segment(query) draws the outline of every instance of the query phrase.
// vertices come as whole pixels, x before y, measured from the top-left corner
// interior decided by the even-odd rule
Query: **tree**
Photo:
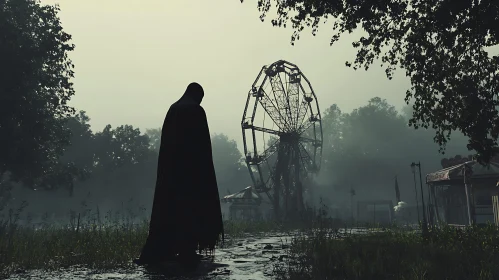
[[[499,92],[499,56],[489,57],[484,48],[499,44],[499,2],[492,0],[415,0],[401,1],[397,0],[369,1],[347,0],[343,1],[327,0],[317,0],[313,1],[299,0],[282,1],[258,0],[258,7],[263,21],[270,8],[276,5],[278,17],[272,20],[272,25],[285,27],[290,22],[295,31],[291,38],[292,45],[299,38],[300,32],[309,25],[315,35],[322,21],[333,17],[331,46],[346,32],[350,33],[357,29],[362,29],[365,33],[352,46],[358,50],[355,61],[345,63],[355,69],[363,68],[367,70],[379,58],[390,80],[397,68],[404,69],[411,82],[411,88],[406,91],[406,102],[413,102],[414,112],[409,124],[415,128],[424,127],[432,127],[435,131],[434,139],[441,147],[440,151],[444,151],[452,131],[458,130],[468,137],[468,150],[476,150],[479,162],[487,162],[498,151],[499,121],[497,92]]]
[[[73,117],[69,118],[66,123],[66,127],[70,130],[71,134],[70,139],[70,145],[66,147],[64,153],[60,159],[60,163],[74,163],[77,168],[86,173],[90,173],[94,163],[94,136],[89,123],[90,119],[85,111],[81,111]]]
[[[139,129],[129,125],[121,125],[114,129],[108,124],[103,130],[94,134],[88,138],[89,142],[81,141],[85,148],[79,146],[73,148],[76,150],[83,150],[88,153],[91,158],[92,164],[90,170],[91,174],[86,181],[81,183],[78,188],[85,189],[85,192],[96,192],[102,196],[117,199],[128,199],[131,197],[139,197],[145,195],[150,194],[154,187],[154,183],[156,179],[157,158],[158,153],[150,149],[149,137],[141,133]],[[67,159],[74,162],[78,162],[82,155],[77,153],[72,153]],[[75,141],[73,145],[78,144]]]
[[[415,130],[410,128],[403,116],[399,114],[395,108],[383,99],[376,97],[369,100],[367,104],[356,109],[349,113],[342,113],[338,107],[333,105],[323,114],[324,142],[323,164],[320,174],[321,181],[325,183],[325,188],[317,190],[325,195],[337,197],[338,203],[349,198],[349,192],[353,185],[360,199],[371,199],[393,197],[393,177],[398,175],[402,195],[412,192],[412,176],[409,165],[413,161],[421,161],[424,165],[424,172],[430,172],[440,169],[441,156],[433,150],[436,146],[429,135],[436,133],[430,129],[421,129]],[[457,133],[449,143],[448,150],[452,153],[458,154],[465,152],[466,137]],[[413,196],[405,197],[405,201],[411,201]],[[335,186],[335,190],[331,190],[330,186]]]
[[[62,187],[68,189],[71,197],[73,193],[75,181],[88,179],[92,170],[94,161],[93,140],[93,134],[88,123],[90,120],[85,111],[80,111],[79,113],[66,119],[64,126],[70,131],[69,145],[64,148],[64,152],[50,172],[41,177],[39,181],[39,188],[47,190],[54,190]]]
[[[338,149],[342,138],[342,132],[341,128],[342,128],[344,122],[342,113],[339,107],[335,103],[325,110],[323,115],[322,122],[323,134],[324,136],[323,147],[332,151]]]
[[[59,156],[63,155],[64,147],[69,143],[70,131],[64,126],[65,120],[75,112],[67,103],[74,94],[72,81],[73,65],[67,54],[74,49],[74,45],[70,44],[71,36],[63,31],[58,16],[59,8],[55,6],[43,5],[37,0],[0,0],[0,33],[2,38],[0,42],[0,136],[0,174],[9,173],[10,180],[23,182],[30,187],[35,187],[41,183],[42,178],[54,172],[58,168]]]
[[[218,182],[220,195],[224,195],[228,191],[232,193],[240,190],[252,184],[250,178],[247,168],[243,164],[243,159],[242,154],[237,147],[237,143],[233,140],[228,138],[228,136],[224,134],[214,134],[211,139],[212,143],[212,147],[213,159]]]
[[[95,144],[94,150],[95,149],[93,157],[95,162],[95,167],[106,171],[112,171],[116,167],[116,163],[114,161],[114,153],[113,151],[116,147],[115,143],[113,139],[114,137],[113,133],[112,126],[108,124],[101,132],[97,132],[94,137],[95,137],[94,146]]]
[[[161,135],[162,131],[161,126],[160,128],[150,129],[146,129],[145,133],[149,138],[150,145],[150,149],[156,152],[156,153],[160,153],[159,152],[161,141]]]
[[[377,157],[385,155],[395,148],[394,145],[398,145],[403,144],[399,148],[404,149],[408,142],[407,135],[407,127],[404,119],[398,113],[394,106],[387,103],[387,101],[378,97],[369,100],[367,105],[354,110],[351,113],[344,116],[344,126],[342,134],[346,144],[348,144],[348,153],[359,153],[373,157]]]
[[[111,125],[107,125],[103,131],[95,134],[95,149],[94,160],[96,168],[99,168],[106,171],[112,171],[119,167],[141,163],[154,153],[154,152],[149,149],[150,144],[148,135],[141,134],[140,129],[136,129],[129,125],[122,125],[113,130]]]
[[[115,159],[118,166],[122,166],[125,164],[136,164],[141,162],[147,159],[151,155],[149,139],[147,135],[141,133],[140,129],[134,128],[130,125],[121,125],[114,130],[114,140],[116,144],[117,148],[114,152]]]
[[[325,114],[325,122],[327,127],[330,120],[341,119],[342,123],[336,126],[336,131],[326,131],[325,142],[335,142],[335,146],[326,148],[325,154],[328,158],[325,165],[326,169],[335,173],[339,170],[343,170],[343,176],[336,175],[337,183],[349,189],[350,179],[356,177],[354,173],[362,173],[366,180],[376,181],[375,177],[392,176],[384,173],[396,169],[400,159],[405,161],[409,154],[405,151],[407,145],[410,141],[406,124],[395,108],[382,99],[376,97],[369,100],[367,105],[358,108],[347,114],[338,115],[338,111],[330,111]],[[340,134],[341,138],[336,137]]]

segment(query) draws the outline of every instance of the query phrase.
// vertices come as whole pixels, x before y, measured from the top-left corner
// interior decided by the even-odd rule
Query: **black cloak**
[[[143,263],[159,262],[170,259],[178,254],[201,252],[205,250],[213,251],[221,233],[223,239],[223,224],[217,182],[213,163],[211,141],[206,115],[200,104],[204,94],[202,87],[196,83],[191,83],[182,97],[170,107],[163,124],[157,171],[157,177],[150,224],[149,235],[138,262]]]

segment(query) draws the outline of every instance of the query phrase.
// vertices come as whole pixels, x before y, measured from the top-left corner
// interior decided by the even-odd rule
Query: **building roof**
[[[493,160],[488,166],[484,166],[474,161],[467,161],[467,162],[459,164],[431,173],[426,175],[426,180],[428,183],[435,182],[441,182],[455,180],[460,180],[464,183],[463,171],[463,167],[466,165],[471,168],[472,174],[470,179],[490,179],[499,178],[499,162]]]
[[[256,192],[253,186],[249,186],[244,189],[236,193],[229,195],[225,196],[220,200],[223,202],[228,203],[232,202],[245,203],[260,203],[262,199],[260,195]]]

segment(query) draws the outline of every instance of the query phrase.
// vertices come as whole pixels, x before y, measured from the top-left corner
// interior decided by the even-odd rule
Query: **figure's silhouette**
[[[190,83],[183,96],[170,107],[163,124],[157,171],[157,177],[148,238],[140,256],[135,263],[142,264],[151,264],[173,259],[190,260],[198,258],[195,250],[213,252],[214,248],[223,232],[223,226],[217,182],[212,157],[211,139],[204,109],[200,105],[204,95],[203,87],[196,83]]]

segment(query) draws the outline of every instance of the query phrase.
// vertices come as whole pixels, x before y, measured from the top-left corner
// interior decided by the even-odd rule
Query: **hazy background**
[[[402,72],[391,81],[386,80],[383,68],[355,71],[345,66],[345,61],[353,59],[355,52],[351,46],[352,37],[345,37],[333,47],[329,46],[330,34],[327,23],[315,38],[307,31],[294,47],[290,45],[291,29],[274,28],[269,21],[261,23],[255,1],[223,0],[184,0],[180,1],[162,0],[133,1],[127,0],[110,0],[60,1],[44,0],[43,3],[59,3],[61,8],[60,16],[64,29],[72,35],[76,48],[71,57],[75,65],[75,89],[77,93],[72,100],[72,105],[87,111],[93,129],[101,129],[108,123],[114,126],[125,123],[142,128],[160,127],[169,105],[177,100],[190,82],[197,81],[204,87],[206,94],[203,105],[207,113],[211,131],[224,133],[237,141],[239,148],[242,142],[240,123],[247,93],[261,67],[281,59],[297,64],[313,85],[322,109],[336,102],[343,111],[349,111],[363,104],[374,95],[385,98],[393,105],[401,108],[409,82]]]
[[[141,1],[119,0],[52,1],[42,0],[44,4],[60,3],[60,16],[64,30],[72,35],[76,50],[69,55],[75,65],[74,87],[76,92],[70,103],[78,110],[84,110],[90,118],[91,134],[101,140],[106,134],[106,126],[132,125],[143,133],[150,128],[159,128],[170,105],[180,97],[189,83],[195,81],[204,87],[206,95],[202,105],[206,110],[211,131],[214,159],[221,196],[240,190],[252,183],[242,159],[242,138],[240,125],[247,94],[261,67],[282,59],[296,64],[310,81],[318,99],[323,119],[325,138],[322,173],[319,177],[315,197],[327,197],[327,202],[346,209],[350,207],[350,187],[356,188],[355,201],[367,199],[395,199],[394,178],[398,176],[402,199],[414,206],[415,200],[413,175],[408,167],[412,161],[422,161],[423,177],[427,173],[440,169],[441,158],[458,154],[467,155],[466,138],[456,134],[445,155],[438,154],[438,147],[432,140],[434,132],[407,128],[407,119],[411,112],[404,107],[405,91],[411,86],[403,72],[397,72],[393,80],[388,81],[382,68],[355,71],[345,66],[345,61],[354,59],[356,53],[350,44],[360,33],[344,37],[331,48],[329,25],[324,24],[316,37],[305,31],[294,47],[290,43],[292,29],[274,28],[269,21],[261,23],[255,1],[223,0],[184,0],[180,1],[150,0]],[[75,184],[74,196],[70,196],[67,189],[49,192],[35,192],[26,188],[15,188],[13,203],[8,207],[16,207],[23,199],[29,202],[29,211],[39,213],[66,213],[70,210],[81,211],[85,209],[118,210],[131,207],[150,210],[154,186],[159,135],[156,130],[151,143],[156,154],[135,165],[126,165],[108,172],[105,166],[96,168],[89,180]],[[74,143],[69,158],[85,160],[94,153],[107,152],[103,143],[83,138]],[[367,102],[374,97],[381,97],[370,104]],[[337,138],[343,133],[343,140]]]

